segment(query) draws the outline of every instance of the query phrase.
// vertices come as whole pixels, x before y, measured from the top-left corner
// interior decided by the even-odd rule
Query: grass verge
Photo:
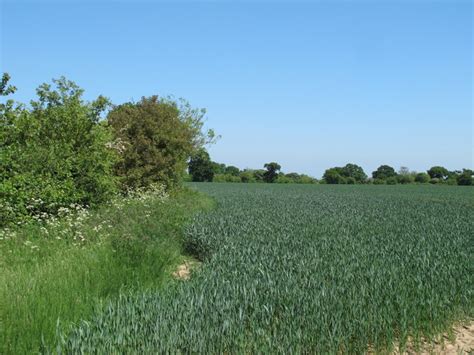
[[[46,222],[35,222],[12,229],[0,231],[0,353],[11,354],[37,352],[43,343],[48,346],[54,342],[57,324],[61,330],[66,330],[81,319],[87,319],[100,304],[121,293],[161,287],[170,280],[172,271],[187,257],[183,255],[182,240],[183,227],[195,212],[212,207],[212,200],[194,191],[182,190],[169,197],[159,190],[149,194],[139,194],[131,198],[115,200],[111,205],[96,211],[65,211],[66,216]]]

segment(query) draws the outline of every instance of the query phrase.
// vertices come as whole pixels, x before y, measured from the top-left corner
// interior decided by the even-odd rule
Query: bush
[[[356,183],[356,179],[353,177],[347,177],[346,179],[346,183],[349,184],[354,184]]]
[[[396,185],[397,183],[397,178],[395,177],[390,177],[386,179],[386,184],[389,185]]]
[[[0,226],[20,220],[57,213],[60,208],[71,204],[90,205],[97,205],[106,201],[114,194],[116,185],[113,168],[117,155],[110,145],[111,135],[106,126],[100,122],[100,116],[109,103],[103,96],[92,102],[82,101],[83,90],[74,83],[63,78],[53,80],[54,88],[45,83],[37,89],[38,101],[31,101],[31,107],[20,105],[13,107],[0,106],[0,155],[0,199],[1,203],[0,214]]]
[[[440,179],[436,178],[431,178],[429,181],[430,184],[438,184],[440,183]]]
[[[413,182],[413,178],[409,175],[408,174],[404,174],[402,175],[398,175],[397,178],[398,183],[403,184],[409,184]]]
[[[253,172],[248,170],[247,170],[240,172],[240,178],[242,183],[251,183],[256,182],[256,179]]]
[[[460,185],[465,186],[469,186],[474,184],[473,177],[474,173],[472,170],[468,169],[463,169],[463,171],[457,178],[457,184]]]
[[[428,183],[430,179],[429,175],[426,173],[418,173],[415,178],[415,182],[420,183]]]

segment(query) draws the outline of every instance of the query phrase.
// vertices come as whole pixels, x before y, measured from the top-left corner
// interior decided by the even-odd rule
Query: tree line
[[[375,170],[369,178],[362,168],[356,164],[349,163],[342,167],[335,167],[327,169],[320,180],[304,174],[292,173],[282,173],[280,164],[273,162],[264,164],[264,169],[247,169],[241,170],[237,167],[223,164],[212,161],[206,149],[200,149],[190,158],[187,180],[198,182],[237,182],[294,183],[313,184],[317,183],[334,184],[410,184],[414,183],[425,184],[474,185],[473,171],[469,169],[451,171],[441,166],[435,166],[424,172],[417,172],[411,171],[406,167],[401,167],[398,172],[392,167],[388,165],[382,165]]]
[[[0,226],[22,222],[40,216],[56,215],[61,208],[75,206],[97,206],[105,203],[117,194],[159,183],[171,190],[179,186],[182,181],[190,156],[214,139],[214,132],[203,130],[205,110],[192,108],[186,101],[154,96],[144,97],[139,101],[115,105],[102,95],[90,102],[83,99],[83,90],[73,82],[62,77],[49,84],[41,84],[36,91],[37,97],[28,104],[20,103],[8,97],[0,103]],[[10,83],[10,76],[4,72],[0,84],[0,97],[10,96],[18,89]]]

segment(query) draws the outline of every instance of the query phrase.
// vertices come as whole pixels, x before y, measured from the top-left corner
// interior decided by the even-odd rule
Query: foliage
[[[463,171],[457,178],[457,184],[460,185],[467,186],[474,185],[474,171],[473,171],[469,169],[463,169]]]
[[[255,177],[254,172],[250,170],[245,170],[240,173],[240,178],[242,183],[252,183],[257,181]]]
[[[192,176],[192,181],[197,182],[213,182],[214,172],[213,164],[211,161],[208,152],[204,149],[200,149],[193,155],[191,157],[188,167],[189,174]]]
[[[448,178],[449,172],[446,168],[439,166],[433,166],[435,167],[431,167],[427,172],[432,179],[435,178],[441,180]]]
[[[42,337],[47,345],[54,341],[57,321],[62,331],[67,331],[72,324],[82,319],[87,319],[100,304],[124,292],[133,292],[146,289],[155,289],[168,281],[172,270],[183,260],[182,251],[183,228],[196,211],[211,207],[211,200],[196,192],[184,191],[169,197],[161,186],[145,191],[134,191],[126,198],[116,198],[106,207],[95,210],[86,210],[78,206],[62,209],[60,218],[51,218],[0,231],[0,317],[2,321],[0,335],[0,354],[18,354],[39,353]]]
[[[417,173],[414,181],[418,183],[428,183],[430,179],[429,175],[426,173]]]
[[[372,172],[372,175],[373,179],[380,179],[385,180],[392,177],[396,177],[396,173],[393,167],[386,165],[380,165],[382,166],[378,167],[376,171]]]
[[[53,81],[53,86],[43,83],[37,90],[38,99],[31,102],[31,107],[15,104],[10,100],[0,106],[0,225],[26,220],[34,215],[47,214],[56,214],[58,210],[71,204],[90,205],[98,205],[110,199],[115,190],[115,178],[113,174],[113,165],[116,160],[116,154],[110,147],[111,136],[108,130],[100,121],[100,115],[108,107],[108,100],[101,96],[91,102],[86,102],[82,99],[83,91],[73,82],[63,77]],[[7,84],[9,77],[4,75],[0,88],[2,94],[12,93],[15,89]]]
[[[239,183],[241,182],[241,178],[239,176],[235,176],[230,174],[215,174],[213,180],[211,181],[216,182],[230,182]]]
[[[351,178],[351,181],[359,183],[362,183],[366,181],[367,177],[367,176],[362,168],[363,167],[361,167],[355,164],[349,163],[342,168],[341,169],[341,174],[342,176],[347,178]]]
[[[234,166],[227,166],[225,169],[225,174],[231,175],[237,177],[238,177],[240,173],[240,169]]]
[[[266,170],[263,175],[263,180],[268,183],[272,183],[276,181],[278,177],[278,174],[281,168],[281,167],[278,163],[274,162],[270,162],[263,165]]]
[[[205,263],[190,280],[160,294],[152,293],[122,298],[106,307],[93,318],[77,327],[63,342],[63,351],[67,353],[305,353],[327,354],[350,353],[390,353],[395,343],[400,344],[402,353],[409,338],[415,345],[423,339],[429,341],[455,323],[474,315],[472,292],[474,269],[470,262],[472,247],[471,234],[474,215],[474,191],[443,186],[434,189],[429,186],[354,186],[254,184],[198,184],[199,189],[217,198],[218,208],[210,213],[199,215],[188,229],[188,245]]]
[[[188,159],[208,142],[213,140],[214,136],[212,131],[202,132],[205,110],[193,109],[185,100],[175,101],[168,98],[160,98],[156,96],[150,97],[144,97],[137,103],[126,103],[115,107],[107,116],[107,120],[115,135],[115,146],[119,152],[121,158],[116,167],[116,173],[120,178],[123,188],[134,187],[145,187],[158,182],[163,183],[168,187],[173,187],[179,184],[185,170]]]

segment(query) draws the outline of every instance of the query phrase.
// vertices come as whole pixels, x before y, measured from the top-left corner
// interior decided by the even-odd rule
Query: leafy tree
[[[234,176],[239,176],[240,172],[240,169],[234,166],[227,166],[225,169],[225,174],[231,175]]]
[[[378,167],[376,171],[372,172],[372,175],[373,179],[380,179],[385,180],[391,177],[396,177],[397,174],[396,173],[393,167],[386,165],[380,165],[382,166]]]
[[[429,175],[426,173],[417,173],[415,177],[415,182],[420,183],[428,183],[430,179]]]
[[[216,162],[212,162],[212,167],[215,175],[216,174],[225,174],[226,169],[226,165],[225,164],[221,164]]]
[[[346,164],[343,168],[339,168],[342,176],[348,178],[352,178],[351,183],[353,178],[354,182],[360,183],[365,182],[367,178],[367,176],[362,168],[363,167],[357,166],[359,165],[348,163],[350,164]]]
[[[266,170],[264,174],[263,175],[263,180],[268,183],[272,183],[275,182],[278,177],[278,174],[281,168],[281,166],[277,163],[275,162],[265,163],[264,167]]]
[[[323,177],[324,181],[328,184],[344,184],[346,181],[343,175],[343,173],[342,168],[338,167],[334,167],[334,168],[327,169],[323,175]]]
[[[433,166],[435,167],[431,167],[427,172],[432,179],[435,178],[441,180],[443,180],[447,178],[449,174],[449,171],[445,168],[441,166]]]
[[[176,186],[181,180],[190,156],[195,153],[207,143],[215,139],[212,131],[202,132],[205,110],[194,109],[186,102],[182,100],[177,102],[170,99],[152,96],[144,97],[137,103],[126,103],[115,107],[108,115],[108,122],[115,134],[115,144],[119,149],[121,159],[116,166],[116,172],[120,179],[124,188],[135,187],[145,187],[155,182],[160,182],[170,187]]]
[[[458,175],[457,179],[457,183],[458,185],[467,186],[474,185],[474,171],[469,169],[463,169],[462,173]]]
[[[189,173],[192,177],[192,181],[199,182],[209,182],[213,181],[214,173],[213,166],[208,153],[205,149],[200,149],[197,153],[192,156],[189,163]]]

